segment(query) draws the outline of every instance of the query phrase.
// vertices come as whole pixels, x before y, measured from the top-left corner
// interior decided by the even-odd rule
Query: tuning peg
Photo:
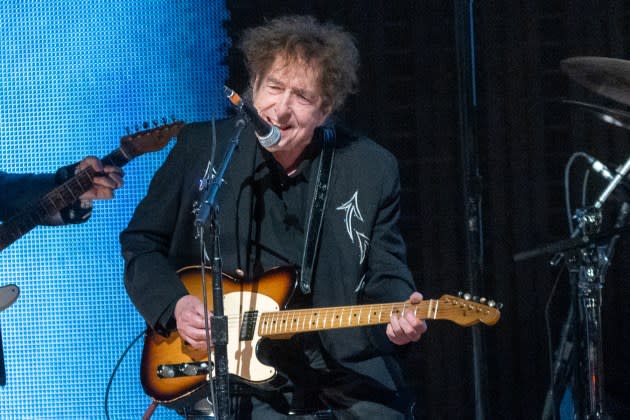
[[[153,119],[152,122],[154,126],[154,127],[158,127],[159,123],[156,119]]]
[[[481,304],[485,304],[487,301],[488,300],[484,297],[481,297],[479,300],[479,301]]]
[[[474,302],[479,302],[479,297],[477,296],[473,296],[472,299]]]
[[[148,129],[149,127],[149,123],[146,121],[143,122],[143,127],[144,129]]]

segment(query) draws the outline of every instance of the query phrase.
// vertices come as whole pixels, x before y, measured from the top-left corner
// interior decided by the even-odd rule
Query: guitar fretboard
[[[259,335],[266,337],[341,328],[366,326],[389,323],[392,315],[400,315],[404,312],[412,312],[418,319],[436,318],[439,300],[425,300],[418,304],[412,304],[408,302],[401,302],[382,304],[346,306],[342,307],[315,308],[264,313],[261,316],[259,327]]]

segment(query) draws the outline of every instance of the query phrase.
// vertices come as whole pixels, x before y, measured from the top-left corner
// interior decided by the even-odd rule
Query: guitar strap
[[[305,243],[300,276],[300,288],[305,295],[311,293],[311,284],[313,269],[316,257],[318,244],[326,202],[329,182],[332,171],[332,167],[334,155],[336,134],[333,125],[322,127],[323,144],[322,152],[317,175],[313,198],[308,220],[308,225],[305,237]]]

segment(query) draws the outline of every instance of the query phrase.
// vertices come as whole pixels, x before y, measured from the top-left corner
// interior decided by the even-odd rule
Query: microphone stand
[[[212,266],[213,288],[213,316],[211,322],[211,330],[214,347],[215,365],[215,376],[216,392],[212,392],[210,397],[213,401],[215,419],[223,420],[231,418],[229,388],[229,376],[227,352],[228,335],[227,318],[224,314],[222,280],[222,262],[220,250],[220,229],[218,217],[218,206],[216,202],[216,197],[223,180],[224,175],[239,144],[241,132],[246,125],[246,120],[241,114],[236,121],[233,133],[219,170],[213,177],[208,188],[206,180],[202,185],[207,185],[202,194],[202,198],[195,210],[196,217],[195,224],[201,243],[204,239],[203,228],[211,217],[211,227],[213,231],[213,261]],[[202,262],[202,270],[203,294],[205,311],[207,315],[207,294],[205,282],[205,264]],[[211,392],[213,388],[212,374],[207,377]],[[210,345],[208,341],[208,360],[210,365]],[[204,251],[205,247],[202,246],[202,259],[205,259]],[[206,331],[208,331],[207,316],[206,317]]]

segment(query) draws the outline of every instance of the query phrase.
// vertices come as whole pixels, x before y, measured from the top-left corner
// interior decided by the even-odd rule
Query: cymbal
[[[626,105],[630,105],[630,61],[612,58],[584,56],[585,57],[573,57],[561,61],[560,67],[569,77],[588,89],[596,93],[622,103]]]
[[[572,105],[576,105],[584,109],[593,114],[603,121],[612,125],[630,130],[630,113],[584,102],[572,100],[562,100],[562,102]]]

